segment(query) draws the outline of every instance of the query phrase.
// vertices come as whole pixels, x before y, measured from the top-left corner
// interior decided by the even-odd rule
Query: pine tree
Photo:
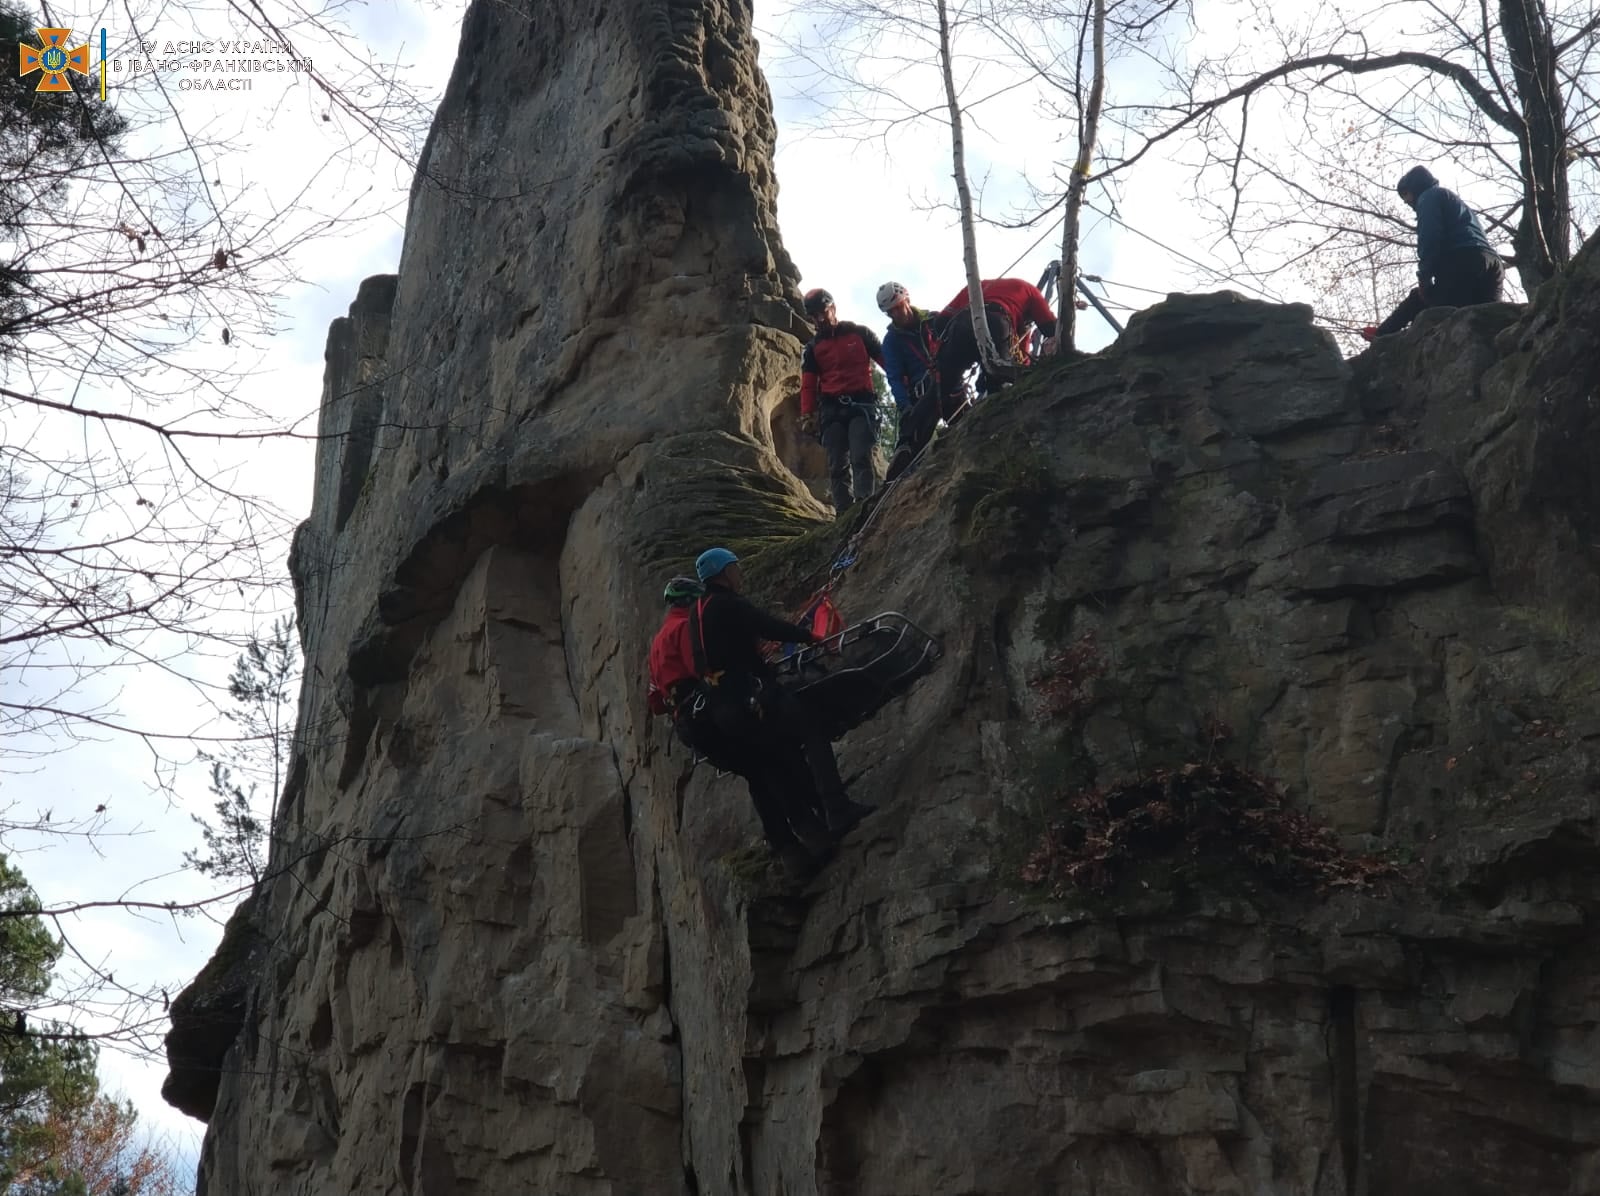
[[[222,754],[199,753],[211,765],[210,790],[215,799],[216,824],[196,814],[194,820],[201,828],[205,852],[185,852],[185,861],[205,875],[260,881],[268,855],[266,837],[274,823],[292,737],[300,671],[299,645],[293,617],[276,620],[265,637],[252,637],[237,660],[228,687],[234,708],[223,713],[241,731],[237,743]],[[272,797],[263,804],[258,795],[264,787]]]
[[[104,149],[120,142],[128,123],[88,88],[78,88],[69,96],[37,92],[38,74],[20,75],[16,68],[19,45],[41,45],[33,20],[21,9],[0,1],[0,55],[7,67],[0,71],[0,232],[8,246],[0,252],[0,354],[8,354],[13,343],[40,321],[60,319],[61,311],[42,313],[26,260],[50,226],[49,213],[59,206],[71,182],[94,174],[96,161]]]
[[[63,1025],[37,1015],[49,1002],[48,994],[62,945],[39,912],[41,904],[21,871],[0,853],[0,1191],[11,1191],[12,1180],[37,1171],[48,1159],[50,1119],[87,1109],[98,1093],[95,1072],[97,1052],[93,1044]]]

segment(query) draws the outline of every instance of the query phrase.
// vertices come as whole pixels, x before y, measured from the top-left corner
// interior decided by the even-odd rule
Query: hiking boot
[[[885,485],[893,481],[910,466],[914,455],[908,446],[904,446],[896,450],[887,469],[884,480]]]
[[[857,802],[842,795],[828,803],[827,814],[828,829],[834,839],[841,839],[857,826],[865,818],[876,811],[876,805]]]

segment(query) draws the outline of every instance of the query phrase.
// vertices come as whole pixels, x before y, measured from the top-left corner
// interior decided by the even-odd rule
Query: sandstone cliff
[[[272,881],[234,922],[217,961],[176,1006],[171,1098],[208,1122],[201,1177],[209,1196],[279,1193],[832,1194],[1572,1194],[1600,1191],[1597,770],[1595,395],[1600,387],[1600,242],[1531,305],[1436,314],[1347,364],[1304,311],[1218,296],[1176,297],[1140,316],[1105,354],[1036,374],[972,414],[883,505],[838,593],[848,613],[904,609],[941,636],[947,656],[912,693],[842,742],[843,770],[880,810],[803,892],[777,886],[744,849],[756,826],[739,784],[695,770],[644,712],[642,661],[663,580],[710,542],[736,547],[775,600],[793,600],[839,535],[778,456],[772,429],[799,360],[793,271],[776,238],[770,116],[744,8],[694,0],[596,10],[559,3],[523,13],[479,0],[420,175],[398,279],[372,279],[331,334],[315,504],[294,555],[309,675]],[[1336,894],[1191,883],[1171,860],[1090,901],[1029,888],[1016,865],[1074,792],[1215,756],[1272,776],[1356,851],[1382,852],[1396,878]],[[1035,682],[1086,643],[1101,660],[1065,719],[1042,715]]]

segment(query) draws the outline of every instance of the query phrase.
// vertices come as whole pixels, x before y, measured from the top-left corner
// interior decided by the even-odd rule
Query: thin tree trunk
[[[963,255],[968,287],[969,311],[983,368],[987,371],[996,370],[1003,362],[990,335],[985,316],[977,258],[974,215],[964,162],[964,145],[961,112],[953,79],[952,60],[946,0],[936,0],[939,31],[939,50],[951,129],[954,174],[958,195],[963,242]]]
[[[1522,215],[1514,239],[1519,277],[1530,300],[1535,290],[1569,260],[1570,208],[1566,153],[1568,139],[1563,106],[1565,94],[1559,80],[1550,22],[1541,0],[1500,0],[1500,25],[1515,81],[1523,127],[1519,137],[1524,198]]]
[[[1076,284],[1079,272],[1079,252],[1082,206],[1087,184],[1090,179],[1105,88],[1105,34],[1106,12],[1105,0],[1093,0],[1092,80],[1087,105],[1080,112],[1078,157],[1068,182],[1059,285],[1058,351],[1074,350],[1076,346]]]

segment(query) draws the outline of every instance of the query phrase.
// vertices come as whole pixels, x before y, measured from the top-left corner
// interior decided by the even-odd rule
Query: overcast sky
[[[803,273],[803,287],[825,286],[836,295],[841,317],[882,327],[872,296],[883,280],[903,281],[921,306],[941,306],[962,284],[960,236],[953,213],[948,139],[936,120],[902,123],[889,136],[847,140],[819,131],[835,113],[826,91],[781,49],[786,18],[768,2],[756,10],[779,126],[779,217],[786,246]],[[26,772],[0,773],[0,806],[12,802],[12,818],[46,807],[62,819],[83,816],[105,802],[110,836],[20,852],[18,861],[47,903],[128,896],[183,900],[210,891],[208,882],[182,871],[182,853],[199,845],[189,813],[208,809],[205,768],[195,764],[180,786],[189,806],[176,809],[151,792],[149,755],[139,745],[110,740],[40,759]],[[397,268],[408,177],[392,165],[356,183],[370,183],[388,213],[355,235],[304,254],[298,264],[305,281],[286,295],[284,330],[268,342],[233,344],[229,360],[256,363],[247,387],[256,404],[286,421],[316,411],[328,323],[344,313],[363,277]],[[1119,316],[1190,283],[1199,260],[1224,267],[1183,202],[1180,172],[1154,160],[1121,195],[1120,223],[1088,214],[1082,268],[1109,280]],[[1006,214],[1026,208],[1031,195],[1023,179],[1046,180],[1053,164],[1069,157],[1069,130],[1021,93],[987,105],[970,124],[969,162],[989,212]],[[178,990],[210,956],[220,920],[167,921],[106,912],[75,921],[72,940],[97,965],[104,961],[125,984],[156,982]],[[328,149],[316,97],[289,77],[258,78],[248,102],[271,118],[249,126],[255,150],[226,165],[245,191],[261,199],[290,187]],[[441,90],[458,44],[460,7],[403,7],[403,20],[382,4],[382,19],[356,8],[356,23],[380,57],[416,62],[419,80]],[[309,443],[279,440],[217,455],[239,489],[270,497],[293,521],[305,516],[311,498]],[[1010,274],[1034,281],[1058,251],[1059,224],[1009,230],[985,226],[978,236],[984,276]],[[200,1127],[158,1099],[165,1061],[136,1058],[108,1048],[101,1059],[108,1087],[128,1092],[148,1122],[195,1139]],[[159,715],[171,727],[195,726],[205,716],[189,688],[160,673],[124,680],[103,695],[118,709]],[[234,116],[240,96],[183,96],[190,115]],[[1080,345],[1095,349],[1111,340],[1112,330],[1091,310],[1080,317]],[[909,91],[928,85],[926,73],[908,66],[886,80]],[[228,36],[222,17],[215,31],[188,23],[171,37]],[[230,662],[212,658],[194,666],[224,684]],[[287,102],[263,108],[274,87]]]

